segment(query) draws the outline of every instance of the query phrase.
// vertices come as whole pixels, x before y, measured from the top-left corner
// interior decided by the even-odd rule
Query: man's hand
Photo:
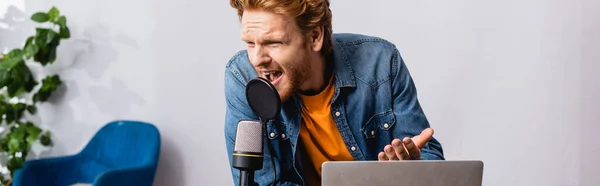
[[[379,152],[378,157],[379,161],[405,160],[421,160],[421,150],[430,139],[434,132],[432,128],[428,128],[423,130],[420,134],[412,138],[406,137],[402,140],[398,139],[394,139],[391,144],[384,146],[384,152]]]

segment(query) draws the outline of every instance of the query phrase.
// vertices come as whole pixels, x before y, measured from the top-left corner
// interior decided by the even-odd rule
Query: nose
[[[256,67],[267,67],[271,61],[271,59],[268,55],[268,53],[263,47],[259,46],[254,46],[256,47],[252,50],[252,54],[251,61],[252,65]]]

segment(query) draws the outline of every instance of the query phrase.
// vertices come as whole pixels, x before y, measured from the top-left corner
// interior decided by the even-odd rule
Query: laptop
[[[481,186],[483,175],[483,162],[479,161],[463,160],[459,161],[453,160],[418,160],[413,161],[333,161],[322,163],[322,186],[367,186],[371,185],[384,186]]]

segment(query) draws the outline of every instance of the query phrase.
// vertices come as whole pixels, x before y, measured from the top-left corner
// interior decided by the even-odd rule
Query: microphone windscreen
[[[237,128],[235,140],[234,151],[240,152],[251,153],[258,153],[263,154],[263,125],[258,121],[240,121],[237,126]]]
[[[281,105],[281,101],[278,93],[275,87],[268,81],[262,78],[256,78],[249,81],[246,86],[246,96],[248,103],[251,108],[263,121],[275,119],[279,113]]]

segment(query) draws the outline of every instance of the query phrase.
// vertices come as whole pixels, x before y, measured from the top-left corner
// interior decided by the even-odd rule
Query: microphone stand
[[[254,182],[254,171],[252,171],[240,170],[240,175],[239,186],[259,186],[258,183]]]

